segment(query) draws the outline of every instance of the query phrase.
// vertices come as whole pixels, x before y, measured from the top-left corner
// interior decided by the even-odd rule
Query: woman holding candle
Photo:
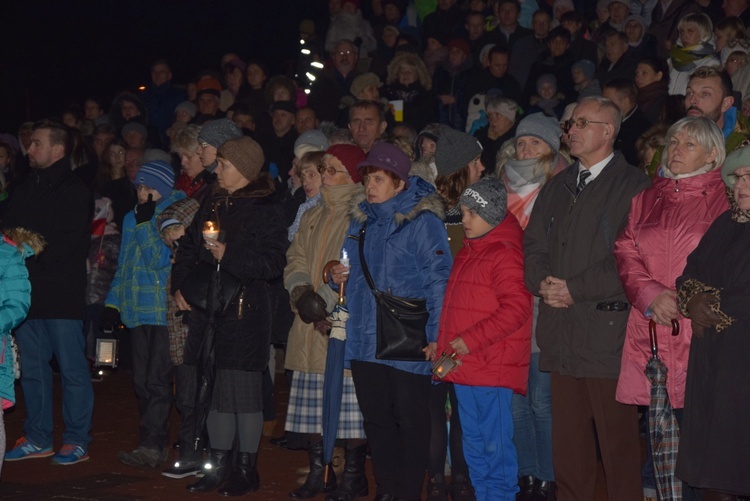
[[[271,312],[268,281],[281,275],[285,262],[285,254],[288,243],[283,218],[279,207],[271,203],[270,198],[274,191],[273,181],[261,171],[265,157],[259,145],[247,136],[227,141],[218,150],[217,184],[205,201],[180,244],[172,274],[172,288],[178,307],[183,310],[191,310],[179,290],[190,280],[191,272],[202,262],[220,264],[222,272],[230,274],[241,281],[242,288],[238,295],[230,300],[226,313],[211,318],[215,331],[215,365],[216,373],[207,421],[208,434],[211,446],[209,466],[205,469],[203,479],[186,487],[193,492],[206,492],[219,488],[219,493],[225,496],[238,496],[258,489],[257,452],[262,430],[262,372],[268,364]],[[189,330],[183,362],[194,368],[201,363],[200,355],[203,336],[208,327],[209,314],[193,307],[189,318]],[[236,437],[240,451],[236,456],[236,464],[232,466],[232,447]]]
[[[328,342],[326,315],[336,304],[338,296],[322,279],[323,268],[328,261],[338,259],[350,218],[348,210],[353,201],[363,193],[360,176],[355,166],[365,158],[365,153],[355,145],[341,144],[329,147],[317,168],[323,180],[319,203],[304,213],[287,255],[288,262],[284,276],[285,285],[291,296],[291,303],[296,315],[288,340],[285,367],[293,371],[285,430],[289,437],[301,437],[308,450],[310,471],[304,484],[289,494],[292,499],[307,499],[336,488],[336,479],[329,472],[328,483],[323,482],[324,472],[322,438],[322,392]],[[327,498],[350,500],[367,493],[368,487],[364,469],[366,450],[365,436],[351,375],[345,371],[342,407],[338,438],[347,440],[345,473],[336,490]]]

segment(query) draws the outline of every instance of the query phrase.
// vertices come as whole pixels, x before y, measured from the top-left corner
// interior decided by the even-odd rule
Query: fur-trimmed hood
[[[397,225],[413,220],[422,212],[432,212],[442,220],[445,220],[445,204],[442,197],[436,193],[435,188],[428,182],[417,176],[410,176],[410,188],[389,200],[380,204],[368,204],[365,193],[354,198],[349,211],[352,220],[363,223],[369,218],[379,219],[386,217],[392,217]]]
[[[33,231],[20,227],[3,230],[3,235],[7,244],[15,245],[24,258],[40,254],[46,246],[46,242],[42,235]]]
[[[386,83],[390,85],[398,82],[398,76],[400,68],[403,64],[407,64],[416,68],[419,82],[425,90],[429,91],[432,87],[432,78],[424,61],[416,55],[411,53],[398,53],[389,64],[387,70],[387,79]]]

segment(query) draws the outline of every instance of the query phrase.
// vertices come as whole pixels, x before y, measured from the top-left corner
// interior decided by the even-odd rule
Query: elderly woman
[[[409,53],[399,53],[388,66],[386,85],[382,93],[390,101],[398,100],[403,101],[403,122],[412,125],[415,130],[421,130],[429,123],[438,121],[438,113],[437,98],[432,91],[432,79],[425,64],[417,55]]]
[[[686,117],[674,124],[667,132],[660,177],[655,178],[652,187],[640,193],[633,199],[628,225],[615,244],[619,273],[632,308],[629,316],[616,395],[617,400],[626,404],[649,406],[651,384],[643,373],[651,353],[649,334],[649,320],[655,321],[660,357],[668,368],[667,387],[670,401],[681,421],[685,395],[685,382],[692,332],[689,320],[679,315],[674,284],[684,267],[687,259],[713,221],[728,208],[718,167],[725,160],[724,136],[712,120],[701,117]],[[646,489],[655,487],[654,478],[648,473],[648,465],[644,470],[644,495],[655,496]],[[680,334],[674,338],[671,334],[673,320],[679,320]]]
[[[529,500],[534,496],[542,496],[545,500],[548,492],[555,492],[552,459],[551,426],[551,405],[549,373],[539,371],[539,348],[536,342],[535,327],[539,298],[534,298],[534,326],[531,343],[531,358],[528,376],[528,391],[526,396],[514,394],[512,400],[514,435],[513,439],[518,455],[518,471],[520,494]],[[515,138],[515,155],[502,165],[498,164],[498,175],[506,185],[508,211],[514,215],[522,228],[526,228],[534,203],[543,185],[556,174],[568,166],[567,160],[559,153],[561,130],[557,121],[539,112],[528,116],[519,122]]]
[[[204,469],[204,478],[186,487],[192,492],[206,492],[219,488],[219,493],[225,496],[238,496],[258,489],[257,454],[263,424],[262,401],[262,372],[268,364],[271,312],[268,281],[281,276],[286,261],[287,231],[279,207],[269,202],[274,190],[274,183],[267,174],[260,172],[265,158],[259,144],[247,137],[228,140],[218,149],[217,186],[205,200],[180,245],[172,272],[172,291],[179,309],[190,310],[189,331],[184,354],[184,364],[197,368],[206,362],[202,347],[210,321],[215,330],[215,363],[216,375],[208,414],[207,427],[210,444],[210,459]],[[236,297],[226,298],[225,312],[212,315],[188,303],[182,293],[195,277],[195,269],[202,265],[216,266],[221,263],[221,271],[238,279],[242,287]],[[218,222],[221,233],[218,239],[203,237],[202,230],[205,221]],[[236,439],[240,453],[234,455],[231,450]]]
[[[750,461],[750,429],[747,424],[750,413],[750,366],[747,355],[750,350],[748,295],[750,278],[746,264],[750,249],[750,234],[747,230],[750,213],[750,149],[743,148],[730,153],[720,171],[727,188],[730,208],[715,220],[688,259],[682,276],[677,279],[679,311],[690,319],[694,335],[690,348],[685,396],[685,408],[675,475],[690,485],[704,489],[704,499],[736,500],[738,495],[750,496],[750,478],[747,474],[747,466]]]
[[[198,136],[201,130],[201,126],[195,125],[189,125],[174,134],[171,145],[171,151],[180,157],[181,172],[175,183],[175,188],[184,192],[188,197],[196,199],[200,204],[208,194],[213,177],[204,167],[199,152],[200,145],[198,141]]]
[[[362,193],[361,178],[356,166],[365,158],[364,152],[356,146],[347,143],[330,146],[317,167],[323,183],[319,202],[305,213],[287,254],[288,263],[284,273],[284,285],[289,292],[296,315],[288,339],[285,368],[293,371],[285,431],[297,434],[303,439],[308,452],[310,471],[303,485],[289,493],[291,499],[306,499],[314,497],[319,493],[335,491],[328,495],[333,499],[351,500],[367,493],[368,485],[365,473],[366,444],[361,415],[351,377],[344,377],[341,418],[337,438],[348,439],[345,455],[346,463],[344,476],[337,489],[335,477],[330,474],[325,484],[322,436],[323,388],[328,340],[325,318],[337,303],[338,295],[323,280],[323,269],[328,262],[339,258],[349,221],[349,207]],[[301,163],[312,153],[307,153],[302,158]]]
[[[495,169],[497,153],[502,145],[505,141],[514,137],[517,113],[519,108],[516,102],[508,98],[502,97],[494,97],[487,102],[486,109],[488,124],[480,128],[473,134],[482,146],[482,162],[488,169],[488,174],[493,173]]]
[[[427,462],[430,436],[429,416],[430,380],[430,361],[433,357],[444,293],[452,262],[442,215],[442,202],[432,186],[419,177],[409,177],[410,160],[400,149],[388,143],[376,143],[359,167],[364,180],[366,198],[352,208],[352,221],[343,243],[352,265],[347,275],[343,264],[332,269],[333,283],[340,284],[347,280],[347,303],[350,314],[346,327],[346,360],[350,365],[370,447],[378,499],[420,499]],[[360,241],[367,268],[377,289],[402,297],[425,298],[429,318],[426,328],[426,345],[422,362],[376,358],[377,331],[375,297],[365,277],[360,256]]]
[[[691,13],[681,18],[678,24],[679,39],[670,51],[669,64],[670,74],[669,95],[685,94],[690,75],[698,68],[704,66],[717,66],[721,64],[718,58],[714,57],[713,32],[713,23],[707,15],[702,13]]]

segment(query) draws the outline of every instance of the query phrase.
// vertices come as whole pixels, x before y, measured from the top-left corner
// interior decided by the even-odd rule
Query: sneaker
[[[178,479],[185,478],[185,477],[197,475],[202,469],[201,465],[199,461],[178,461],[175,462],[173,466],[163,471],[162,475],[166,477]]]
[[[5,461],[16,461],[28,459],[49,457],[55,454],[52,447],[41,448],[34,445],[28,441],[25,437],[21,437],[16,442],[14,448],[5,454]]]
[[[157,449],[149,448],[144,446],[140,446],[131,452],[119,451],[116,456],[119,461],[126,465],[138,468],[158,468],[167,458],[167,452],[166,448],[162,453]]]
[[[86,449],[78,445],[72,444],[65,444],[54,456],[50,463],[54,465],[70,465],[89,460],[90,458]]]

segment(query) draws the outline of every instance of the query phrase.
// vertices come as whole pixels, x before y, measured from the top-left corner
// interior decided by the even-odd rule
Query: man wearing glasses
[[[358,49],[351,40],[344,39],[337,42],[334,49],[331,53],[331,57],[334,67],[321,72],[311,87],[308,104],[315,112],[320,121],[330,121],[335,122],[338,117],[338,106],[342,97],[349,94],[349,90],[354,79],[360,73],[357,71]]]
[[[623,116],[611,100],[591,96],[580,101],[564,128],[570,137],[570,151],[577,161],[543,187],[534,206],[524,240],[527,288],[541,298],[536,334],[540,349],[540,369],[551,373],[553,463],[560,499],[595,499],[595,492],[598,440],[610,500],[633,500],[642,497],[640,474],[640,451],[636,407],[616,403],[615,395],[629,306],[620,281],[613,252],[614,240],[626,223],[632,197],[649,185],[648,178],[627,163],[620,152],[614,152],[613,147]]]

